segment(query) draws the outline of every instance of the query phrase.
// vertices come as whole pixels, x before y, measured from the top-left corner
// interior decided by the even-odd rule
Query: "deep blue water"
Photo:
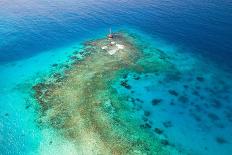
[[[110,1],[102,0],[98,1],[90,0],[49,2],[51,1],[28,1],[24,0],[14,1],[3,1],[0,1],[0,62],[4,63],[29,57],[52,48],[62,46],[85,37],[92,36],[97,30],[110,27],[125,26],[135,27],[154,36],[164,38],[168,41],[183,45],[191,49],[195,52],[199,52],[225,66],[231,66],[230,59],[232,56],[231,46],[232,46],[232,3],[230,0],[207,0],[203,1],[199,0],[189,0],[185,1],[177,0],[173,1],[169,0],[162,1],[152,0],[139,0],[135,1],[129,0],[114,0]]]

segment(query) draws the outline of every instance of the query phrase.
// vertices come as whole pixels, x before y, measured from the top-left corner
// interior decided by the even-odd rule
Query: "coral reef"
[[[125,33],[115,33],[113,39],[110,40],[106,38],[89,41],[84,44],[84,49],[80,52],[76,52],[70,58],[73,64],[62,73],[54,73],[51,78],[37,84],[33,88],[35,91],[35,97],[40,105],[40,115],[38,122],[45,127],[51,127],[70,141],[75,144],[77,150],[84,150],[85,154],[160,154],[164,155],[170,153],[162,148],[170,143],[166,140],[160,140],[144,130],[152,127],[150,123],[145,123],[141,125],[129,101],[127,96],[119,95],[116,89],[111,86],[121,78],[125,79],[120,84],[127,89],[131,89],[131,87],[127,82],[128,70],[137,73],[133,80],[140,80],[139,73],[154,73],[158,71],[169,71],[171,79],[178,79],[177,71],[173,65],[169,63],[164,53],[160,54],[158,50],[152,55],[143,51],[144,45],[138,43],[133,36]],[[114,47],[107,47],[112,45],[112,41],[124,47],[119,49],[113,53],[106,50]],[[155,98],[152,102],[153,106],[158,104],[163,100]],[[132,98],[132,103],[138,102],[142,104],[142,100]],[[166,122],[163,126],[168,127],[172,126],[171,122]],[[145,111],[143,115],[149,116],[150,112]],[[84,59],[77,59],[80,54]],[[156,132],[162,133],[161,130],[156,129]]]
[[[168,91],[171,95],[175,96],[178,96],[178,93],[174,90],[170,90]]]
[[[153,99],[152,102],[153,107],[154,106],[160,104],[162,101],[162,99]]]

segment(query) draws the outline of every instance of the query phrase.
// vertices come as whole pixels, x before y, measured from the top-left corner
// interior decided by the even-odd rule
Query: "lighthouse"
[[[111,29],[110,27],[109,32],[110,32],[108,36],[108,39],[112,39],[113,37],[111,30]]]

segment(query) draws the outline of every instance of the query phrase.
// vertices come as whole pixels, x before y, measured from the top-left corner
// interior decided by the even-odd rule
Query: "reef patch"
[[[176,78],[177,71],[172,63],[168,62],[163,52],[161,59],[156,56],[161,54],[158,50],[154,50],[153,54],[144,52],[144,45],[138,43],[133,35],[125,33],[113,33],[113,39],[103,38],[85,42],[83,48],[80,52],[76,52],[69,58],[72,62],[70,66],[62,70],[62,73],[56,72],[51,77],[39,83],[34,86],[35,96],[40,105],[39,117],[38,121],[42,127],[51,127],[57,131],[62,136],[74,144],[79,150],[83,150],[87,154],[170,154],[170,150],[162,149],[170,143],[166,140],[162,140],[146,131],[147,129],[152,128],[152,124],[149,122],[142,123],[138,118],[134,111],[133,107],[130,103],[136,104],[136,102],[143,103],[142,100],[131,98],[132,102],[128,101],[128,96],[119,94],[113,85],[118,82],[123,87],[128,90],[133,89],[127,80],[129,71],[137,74],[133,76],[133,80],[140,81],[140,74],[163,72],[169,71],[170,75],[169,78]],[[113,48],[114,44],[123,45],[123,48],[118,48],[116,52],[106,50]],[[163,99],[156,99],[152,100],[152,105],[158,105]],[[166,127],[171,127],[172,123],[168,122],[163,124]],[[145,110],[144,116],[149,117],[151,113]],[[161,134],[162,130],[156,129],[155,132]],[[81,54],[82,59],[79,58]],[[58,65],[52,65],[55,67]]]

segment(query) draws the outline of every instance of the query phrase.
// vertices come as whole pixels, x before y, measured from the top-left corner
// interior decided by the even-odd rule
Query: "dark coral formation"
[[[127,89],[131,89],[131,87],[127,82],[127,80],[123,81],[121,81],[120,84]]]
[[[139,80],[141,78],[137,75],[133,75],[133,79],[135,80]]]
[[[178,94],[174,89],[173,91],[172,89],[168,91],[169,93],[170,94],[174,96],[178,96]]]
[[[218,121],[220,118],[215,114],[211,112],[209,112],[208,115],[209,119],[211,119],[213,121]]]
[[[221,108],[222,105],[220,101],[216,99],[213,100],[211,105],[215,108],[217,109]]]
[[[170,145],[168,140],[164,139],[162,139],[161,142],[161,144],[166,145],[164,146]]]
[[[179,102],[184,103],[188,103],[189,101],[188,97],[183,95],[179,97],[178,100]]]
[[[141,125],[140,126],[140,127],[145,129],[153,127],[148,123],[146,123]]]
[[[197,122],[201,122],[202,120],[200,116],[199,116],[195,113],[191,113],[191,115]]]
[[[59,65],[57,64],[52,64],[52,67],[57,67]]]
[[[163,123],[163,124],[165,128],[169,128],[173,126],[171,121],[166,121],[164,122]]]
[[[162,134],[163,132],[163,130],[159,128],[155,128],[154,131],[154,132],[158,134]]]
[[[229,142],[224,138],[222,137],[216,137],[216,142],[219,144],[225,144]]]
[[[162,101],[162,99],[153,99],[152,101],[152,105],[155,105],[153,106],[160,104]]]
[[[204,82],[205,78],[204,80],[204,77],[199,76],[195,78],[198,80],[196,81],[203,82]]]
[[[148,111],[144,111],[144,116],[148,117],[149,115],[150,117],[150,112]]]

